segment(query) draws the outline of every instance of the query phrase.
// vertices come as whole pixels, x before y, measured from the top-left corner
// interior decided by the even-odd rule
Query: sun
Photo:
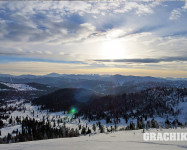
[[[121,41],[117,40],[111,40],[106,42],[105,41],[102,45],[101,50],[101,55],[103,59],[120,59],[125,58],[125,48]]]

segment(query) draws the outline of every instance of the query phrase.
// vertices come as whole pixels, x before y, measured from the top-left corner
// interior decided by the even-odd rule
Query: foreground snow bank
[[[68,150],[119,150],[123,150],[127,149],[128,150],[132,149],[132,150],[136,149],[141,150],[162,150],[160,149],[169,150],[179,150],[186,149],[187,147],[187,143],[186,141],[180,142],[161,142],[155,141],[149,142],[143,141],[143,135],[142,130],[137,130],[135,131],[121,131],[113,133],[107,134],[98,134],[90,136],[84,136],[73,138],[65,138],[46,140],[28,142],[11,144],[4,144],[0,145],[0,149],[5,150],[53,150],[63,150],[61,149]],[[187,129],[163,129],[162,131],[154,129],[151,130],[146,132],[187,132]]]

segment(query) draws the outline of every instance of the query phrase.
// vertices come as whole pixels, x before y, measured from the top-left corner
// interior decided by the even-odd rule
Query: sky
[[[115,74],[145,76],[166,77],[187,78],[187,1],[153,1],[149,0],[143,1],[122,0],[120,1],[96,1],[98,2],[90,1],[17,1],[13,2],[7,1],[0,1],[0,73],[17,75],[24,74],[33,74],[40,75],[54,72],[62,74]]]

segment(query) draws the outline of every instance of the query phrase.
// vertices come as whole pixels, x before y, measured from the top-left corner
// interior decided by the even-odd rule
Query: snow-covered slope
[[[151,142],[143,140],[143,135],[142,130],[137,130],[133,131],[121,131],[113,133],[107,134],[100,134],[88,136],[84,136],[72,138],[64,138],[47,140],[35,141],[21,143],[9,144],[1,144],[0,147],[1,150],[54,150],[136,150],[134,149],[143,150],[183,150],[187,148],[187,142],[185,141],[174,141],[170,142],[162,141],[163,142],[157,141],[151,141]],[[183,129],[177,128],[179,129],[166,129],[159,131],[161,130],[152,129],[151,132],[187,132],[187,128]]]
[[[30,86],[26,84],[17,84],[9,83],[5,83],[1,82],[1,84],[3,84],[11,88],[13,88],[19,91],[28,91],[37,90],[37,89]]]
[[[44,116],[48,117],[52,126],[54,123],[58,124],[58,119],[62,119],[64,123],[65,122],[66,122],[66,126],[71,128],[78,129],[80,125],[84,126],[88,126],[92,131],[93,134],[92,126],[93,124],[97,124],[98,121],[100,121],[102,125],[106,128],[110,128],[112,125],[114,128],[114,122],[106,124],[106,120],[104,119],[102,120],[90,121],[86,120],[81,117],[76,119],[70,119],[74,116],[71,114],[67,114],[69,113],[64,114],[64,111],[54,112],[49,112],[46,110],[39,110],[40,106],[35,106],[30,103],[25,103],[25,99],[19,101],[15,100],[9,100],[9,104],[5,106],[5,105],[0,107],[1,108],[10,107],[14,108],[15,106],[18,110],[10,111],[6,114],[8,114],[15,119],[17,116],[20,117],[26,117],[33,118],[39,121],[42,121]],[[168,116],[169,121],[173,123],[173,120],[177,119],[184,124],[187,122],[187,97],[184,97],[184,101],[177,104],[173,107],[177,110],[180,110],[180,113],[176,116],[169,115],[161,117],[158,116],[154,116],[154,118],[159,124],[160,125],[164,125],[165,121]],[[11,134],[13,130],[20,130],[20,124],[15,123],[11,124],[8,123],[8,119],[6,120],[3,119],[4,124],[5,122],[5,127],[1,129],[2,133],[0,137],[0,138],[5,137],[9,133]],[[117,124],[119,130],[127,126],[128,126],[131,121],[135,123],[137,122],[137,118],[129,118],[128,123],[126,123],[124,118],[119,118],[121,122]],[[152,118],[148,117],[146,122],[152,120]],[[101,132],[99,130],[97,126],[97,133]],[[63,126],[63,122],[58,125]],[[22,109],[20,112],[20,108],[24,108],[24,110]]]
[[[178,105],[178,109],[180,110],[180,114],[178,116],[179,120],[186,121],[187,121],[187,97],[185,97],[184,100],[184,102],[180,102]]]

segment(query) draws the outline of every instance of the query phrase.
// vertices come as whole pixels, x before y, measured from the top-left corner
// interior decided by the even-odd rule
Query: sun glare
[[[108,41],[102,44],[102,47],[101,54],[104,60],[105,59],[120,59],[125,58],[125,49],[124,45],[122,45],[121,41],[117,40],[110,40],[112,41]]]

